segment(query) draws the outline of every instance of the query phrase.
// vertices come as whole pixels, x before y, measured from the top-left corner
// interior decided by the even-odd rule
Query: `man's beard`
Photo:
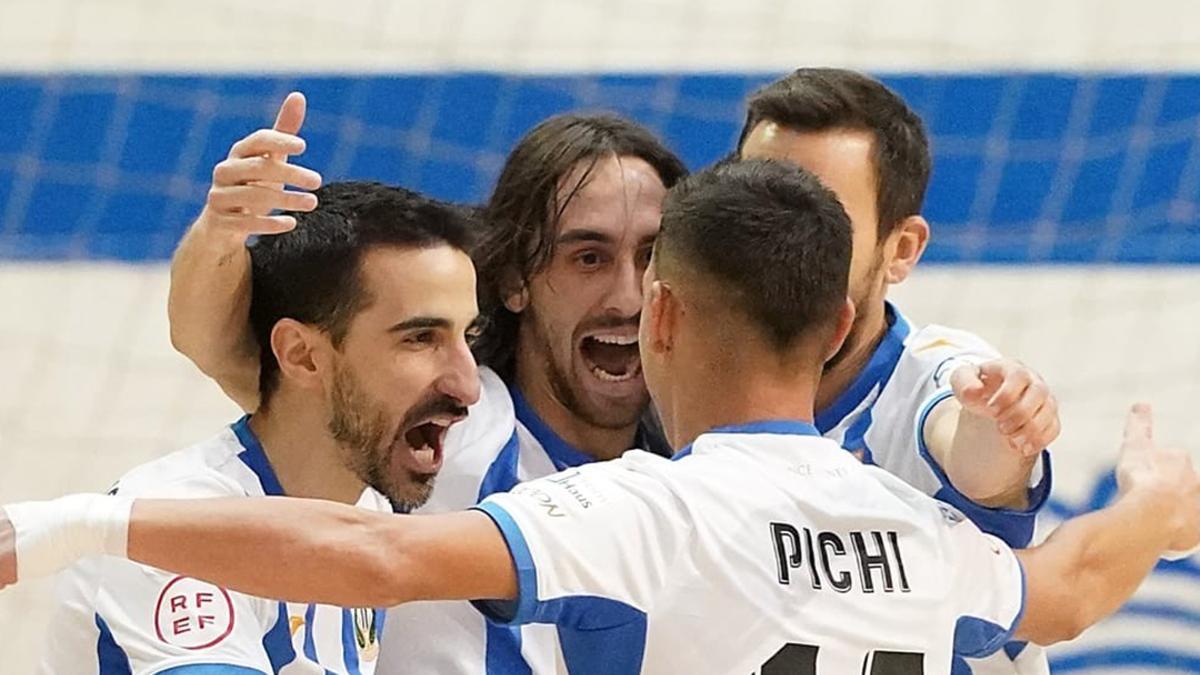
[[[394,433],[381,406],[371,400],[348,369],[339,364],[335,366],[331,400],[331,417],[328,423],[328,431],[343,449],[343,462],[361,481],[389,499],[396,510],[406,513],[426,503],[433,488],[434,475],[419,475],[406,471],[404,477],[394,478],[389,470],[391,449],[394,438],[389,438],[389,433]]]
[[[583,386],[572,378],[572,364],[576,354],[578,340],[572,335],[566,364],[560,364],[555,357],[550,334],[544,327],[537,312],[530,307],[525,311],[533,329],[528,337],[534,339],[536,344],[535,351],[544,365],[544,371],[553,395],[569,412],[593,427],[614,430],[623,429],[637,423],[649,402],[648,394],[645,395],[645,402],[635,410],[623,415],[614,408],[599,410],[584,399],[585,395],[578,392]],[[628,319],[599,319],[589,320],[579,325],[576,330],[580,333],[599,328],[616,328],[630,325],[637,326],[638,318]]]
[[[861,339],[861,323],[859,319],[862,315],[862,309],[874,300],[884,262],[883,257],[883,245],[879,244],[873,253],[874,258],[870,267],[865,274],[867,282],[861,285],[862,290],[856,295],[849,297],[855,309],[855,316],[849,333],[839,350],[824,364],[823,372],[828,373],[843,362],[858,345]]]

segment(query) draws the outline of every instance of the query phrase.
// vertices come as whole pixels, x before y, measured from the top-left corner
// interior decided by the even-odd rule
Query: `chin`
[[[648,393],[643,389],[639,392],[625,393],[615,396],[600,392],[588,392],[581,400],[586,402],[585,406],[588,419],[594,424],[606,428],[619,428],[636,424],[651,403]]]
[[[410,512],[424,506],[431,496],[434,485],[435,476],[424,477],[406,476],[402,487],[386,490],[377,490],[385,495],[397,511]]]

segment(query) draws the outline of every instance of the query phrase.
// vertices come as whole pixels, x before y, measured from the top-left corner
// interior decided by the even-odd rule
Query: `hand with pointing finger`
[[[978,366],[968,364],[955,369],[951,375],[951,384],[955,397],[967,412],[995,421],[997,431],[1005,437],[1011,447],[1025,457],[1034,456],[1050,445],[1058,436],[1061,430],[1057,402],[1044,381],[1036,372],[1015,360],[1002,358],[989,361]]]
[[[306,100],[300,92],[293,92],[283,101],[273,128],[256,130],[233,145],[227,158],[214,167],[212,184],[203,210],[195,226],[214,233],[226,234],[242,243],[250,236],[285,232],[295,227],[295,218],[284,215],[271,215],[273,211],[310,211],[316,208],[317,198],[309,192],[321,186],[321,177],[316,171],[287,162],[289,156],[304,153],[306,143],[298,135],[306,114]],[[285,186],[292,186],[305,191],[288,191]]]

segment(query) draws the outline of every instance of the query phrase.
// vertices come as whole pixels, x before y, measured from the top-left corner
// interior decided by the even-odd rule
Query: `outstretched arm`
[[[256,131],[235,144],[226,159],[214,168],[212,185],[204,208],[183,239],[172,261],[168,312],[172,344],[222,387],[227,394],[246,411],[254,411],[258,402],[258,349],[248,323],[251,293],[251,260],[245,244],[249,236],[285,232],[296,225],[292,216],[270,215],[273,210],[310,211],[317,205],[313,194],[283,190],[285,184],[312,191],[321,185],[321,176],[314,171],[287,163],[287,156],[304,152],[304,141],[297,136],[305,115],[306,101],[300,93],[291,93],[283,103],[273,128]]]
[[[1026,571],[1026,610],[1015,637],[1044,645],[1070,639],[1119,608],[1137,589],[1165,551],[1192,549],[1200,540],[1200,482],[1187,454],[1181,450],[1155,447],[1152,437],[1150,412],[1147,406],[1135,406],[1128,419],[1117,476],[1122,496],[1112,506],[1065,522],[1041,545],[1017,553]]]
[[[406,601],[437,599],[510,599],[516,596],[516,576],[506,543],[488,515],[475,511],[432,516],[405,516],[376,513],[327,501],[281,498],[247,498],[192,500],[139,499],[130,501],[101,495],[78,495],[55,501],[9,506],[8,515],[16,526],[15,547],[5,548],[6,532],[13,532],[7,521],[0,517],[0,585],[52,573],[85,555],[107,553],[257,597],[349,607],[390,606]]]
[[[1042,378],[1026,366],[1010,359],[997,359],[978,366],[968,364],[958,367],[951,375],[952,396],[939,403],[929,414],[923,427],[923,441],[955,489],[977,504],[992,508],[1024,509],[1028,507],[1028,486],[1031,473],[1043,450],[1058,436],[1060,429],[1057,404]]]

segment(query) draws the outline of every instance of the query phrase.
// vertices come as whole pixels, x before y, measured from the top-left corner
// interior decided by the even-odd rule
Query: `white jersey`
[[[535,666],[532,673],[606,674],[857,673],[950,674],[953,655],[981,656],[1000,648],[1010,637],[1023,609],[1024,577],[1016,556],[1002,541],[982,533],[956,509],[925,496],[889,474],[859,462],[804,422],[774,421],[719,429],[703,435],[672,460],[636,451],[610,462],[598,463],[520,485],[508,493],[490,496],[478,508],[491,516],[504,535],[517,569],[518,597],[513,603],[479,603],[480,609],[503,623],[554,625],[561,641],[552,664]]]
[[[467,419],[449,429],[444,446],[444,462],[430,498],[416,513],[439,513],[467,509],[491,494],[507,491],[519,483],[592,462],[593,458],[573,448],[538,418],[518,391],[509,387],[493,370],[480,367],[481,391],[479,402],[470,407]],[[552,626],[505,627],[489,622],[468,603],[443,601],[406,604],[388,610],[389,639],[384,639],[378,672],[382,675],[407,675],[427,673],[474,675],[530,671],[526,663],[536,663],[542,654],[553,653],[557,636]]]
[[[816,414],[816,426],[825,435],[861,457],[865,463],[875,464],[919,490],[956,507],[985,532],[997,536],[1016,549],[1028,546],[1033,538],[1037,514],[1045,504],[1051,489],[1050,456],[1044,451],[1042,463],[1035,470],[1029,496],[1030,507],[1024,510],[987,508],[974,503],[952,486],[943,470],[930,455],[924,442],[924,423],[935,406],[953,396],[949,378],[955,368],[964,364],[978,364],[1001,357],[991,345],[972,333],[936,325],[916,328],[890,302],[886,308],[889,328],[863,372],[834,403]],[[989,659],[959,663],[959,673],[979,675],[1035,675],[1049,672],[1044,650],[1035,646],[1015,642]]]
[[[369,675],[375,671],[384,616],[381,610],[283,603],[231,592],[219,587],[116,558],[87,558],[58,577],[56,610],[51,623],[48,642],[39,672],[43,675],[198,675],[202,673],[282,675],[306,674]],[[265,454],[244,418],[209,440],[136,468],[121,479],[114,490],[124,496],[149,498],[252,497],[284,494]],[[368,488],[358,506],[379,511],[391,511],[384,496]]]

